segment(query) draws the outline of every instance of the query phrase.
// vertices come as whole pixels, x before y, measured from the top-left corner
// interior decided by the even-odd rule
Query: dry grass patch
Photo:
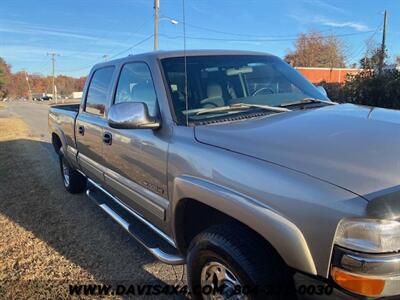
[[[29,130],[26,124],[20,119],[16,117],[9,117],[7,118],[0,118],[0,141],[10,141],[19,139],[25,137],[29,136]]]
[[[65,257],[61,255],[42,237],[38,237],[34,225],[26,222],[31,217],[35,219],[38,226],[49,221],[46,212],[47,208],[43,206],[42,215],[35,207],[35,200],[49,197],[48,190],[40,186],[32,168],[35,162],[31,161],[29,153],[35,151],[33,145],[38,142],[31,137],[28,127],[21,119],[14,117],[0,118],[0,294],[2,299],[45,299],[68,298],[68,281],[81,278],[90,281],[95,281],[94,277],[82,268],[71,262]],[[45,200],[41,202],[46,206]]]
[[[156,261],[147,252],[108,217],[93,203],[83,195],[71,195],[65,192],[59,172],[57,159],[51,145],[31,135],[26,124],[20,119],[14,117],[0,118],[0,299],[69,299],[69,284],[118,284],[122,283],[137,284],[151,284],[176,283],[181,281],[183,269],[162,264]]]

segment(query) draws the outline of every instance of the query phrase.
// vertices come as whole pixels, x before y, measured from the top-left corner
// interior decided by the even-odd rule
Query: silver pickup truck
[[[291,298],[303,293],[334,293],[343,298],[400,296],[400,112],[384,109],[333,103],[327,96],[279,58],[264,53],[237,51],[169,51],[141,54],[99,64],[93,67],[88,77],[80,105],[54,105],[49,110],[49,127],[54,147],[59,156],[61,172],[65,188],[72,193],[84,192],[154,255],[166,264],[187,264],[188,282],[193,298],[218,299]],[[299,276],[318,284],[299,289],[297,282]]]

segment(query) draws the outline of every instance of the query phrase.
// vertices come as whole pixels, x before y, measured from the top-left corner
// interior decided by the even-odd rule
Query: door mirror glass
[[[156,118],[150,116],[147,105],[142,102],[124,102],[122,103],[118,103],[111,106],[108,113],[108,122],[109,126],[113,128],[126,129],[156,129],[160,127],[160,124]]]

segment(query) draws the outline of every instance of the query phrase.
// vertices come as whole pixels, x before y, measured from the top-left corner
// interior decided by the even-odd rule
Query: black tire
[[[84,176],[71,167],[71,166],[61,150],[60,149],[59,156],[59,161],[60,169],[64,187],[69,192],[73,194],[81,193],[85,191],[86,190],[87,180]],[[67,179],[67,174],[65,173],[68,173],[68,177]]]
[[[224,298],[229,299],[235,292],[237,296],[238,291],[243,291],[242,295],[246,295],[248,299],[295,299],[294,288],[293,275],[282,259],[270,245],[255,233],[238,223],[233,222],[225,224],[213,226],[196,236],[192,241],[189,247],[187,260],[188,282],[192,295],[192,299],[207,299],[207,296],[201,294],[202,287],[201,280],[203,268],[210,271],[211,265],[218,273],[220,270],[217,264],[221,264],[229,270],[240,283],[240,289],[227,289],[227,294],[224,293]]]

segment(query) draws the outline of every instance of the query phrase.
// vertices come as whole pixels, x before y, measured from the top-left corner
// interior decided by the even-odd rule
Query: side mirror
[[[316,87],[319,91],[320,93],[327,97],[328,97],[328,96],[327,92],[323,86],[316,86]]]
[[[160,123],[154,118],[149,115],[148,108],[146,104],[141,102],[126,102],[122,103],[118,103],[111,106],[108,112],[108,122],[109,126],[113,128],[126,129],[156,129],[160,127]]]

